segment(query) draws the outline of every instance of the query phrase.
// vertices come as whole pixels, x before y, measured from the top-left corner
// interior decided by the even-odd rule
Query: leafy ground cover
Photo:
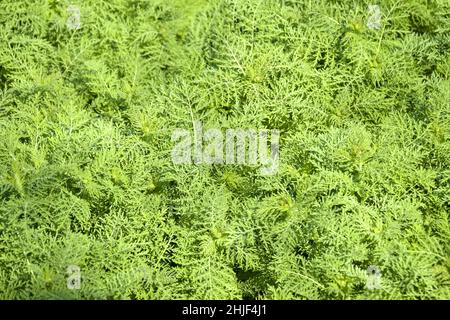
[[[111,1],[1,0],[0,5],[0,299],[450,299],[450,3],[445,0],[378,1],[212,0],[117,0]],[[264,177],[256,167],[217,165],[173,165],[171,133],[177,128],[192,129],[193,118],[212,128],[261,128],[281,130],[279,173]],[[80,266],[82,288],[74,290],[67,287],[67,265]],[[373,291],[367,288],[367,268],[375,265],[381,272],[381,286]],[[368,28],[370,4],[380,5],[381,28]],[[79,7],[80,26],[71,29],[69,5]]]

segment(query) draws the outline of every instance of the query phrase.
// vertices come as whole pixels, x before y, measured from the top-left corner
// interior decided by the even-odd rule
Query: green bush
[[[382,15],[380,30],[367,27],[369,1],[235,0],[116,0],[112,1],[2,0],[0,4],[0,299],[450,299],[450,3],[446,0],[378,1]],[[280,129],[280,171],[274,176],[262,176],[257,168],[242,166],[173,165],[171,133],[177,128],[191,129],[194,117],[210,127]],[[66,271],[69,264],[81,267],[81,290],[68,289]],[[368,266],[377,266],[381,273],[381,287],[373,291],[366,288]],[[79,7],[81,28],[68,27],[70,3]]]

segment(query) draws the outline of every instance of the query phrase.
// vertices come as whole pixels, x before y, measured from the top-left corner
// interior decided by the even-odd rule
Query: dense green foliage
[[[0,299],[184,299],[450,299],[450,3],[446,0],[378,1],[382,14],[382,29],[367,28],[369,1],[233,0],[116,0],[112,1],[4,0],[0,2]],[[281,129],[279,174],[262,177],[258,168],[242,166],[173,165],[171,134],[175,128],[191,128],[194,117],[209,127]],[[78,265],[83,273],[81,290],[67,289],[67,265]],[[366,271],[369,265],[378,266],[382,274],[381,289],[366,289]],[[80,6],[81,28],[72,30],[66,26],[69,3]]]

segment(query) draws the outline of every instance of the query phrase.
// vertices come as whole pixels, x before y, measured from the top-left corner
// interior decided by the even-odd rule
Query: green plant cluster
[[[317,0],[73,0],[1,0],[0,9],[0,299],[450,299],[450,3],[446,0],[321,1]],[[256,167],[221,165],[173,165],[171,133],[177,128],[191,129],[194,118],[213,128],[260,128],[281,130],[279,173],[264,177]],[[381,29],[367,28],[368,4],[378,4],[382,12]],[[67,265],[78,265],[81,270],[81,290],[67,288]],[[376,266],[381,271],[381,287],[370,291],[366,286],[368,266]],[[67,28],[70,4],[79,6],[81,29]]]

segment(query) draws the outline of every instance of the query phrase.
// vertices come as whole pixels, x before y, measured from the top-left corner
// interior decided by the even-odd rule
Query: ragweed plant
[[[120,0],[108,1],[4,0],[0,2],[0,299],[441,299],[450,299],[450,6],[447,0],[313,1],[291,0]],[[280,165],[276,175],[264,176],[255,166],[178,165],[171,162],[171,133],[179,127],[191,131],[196,120],[211,128],[251,128],[280,130]],[[368,271],[377,269],[381,278],[376,286],[368,285]],[[79,271],[80,281],[68,286],[68,267]]]

